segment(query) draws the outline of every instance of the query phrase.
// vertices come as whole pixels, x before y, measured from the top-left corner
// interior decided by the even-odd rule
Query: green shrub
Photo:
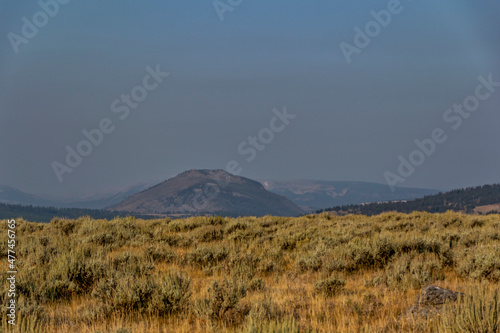
[[[432,253],[439,254],[441,251],[442,243],[438,240],[434,238],[423,237],[419,237],[407,238],[400,238],[397,245],[399,253],[409,253],[413,252],[420,253]]]
[[[385,238],[376,238],[372,243],[373,265],[378,268],[382,268],[396,255],[398,250],[397,245],[395,242]]]
[[[56,218],[53,218],[50,223],[50,225],[59,230],[66,236],[74,232],[76,227],[79,223],[73,220]]]
[[[324,261],[324,269],[328,275],[329,274],[334,271],[343,272],[354,272],[363,269],[367,269],[372,267],[376,264],[371,245],[365,241],[360,239],[358,239],[345,244],[335,247],[332,252],[325,256]]]
[[[118,311],[124,312],[128,311],[166,313],[174,312],[186,306],[191,294],[190,287],[191,280],[185,276],[179,273],[170,273],[159,282],[149,276],[138,277],[132,274],[124,275],[117,272],[110,272],[108,276],[98,281],[94,287],[91,296],[103,305]]]
[[[89,292],[92,288],[94,283],[100,278],[104,276],[107,266],[103,263],[99,261],[95,260],[85,260],[81,259],[79,260],[71,261],[68,265],[67,270],[67,274],[68,280],[76,284],[78,288],[79,293],[83,294]]]
[[[242,255],[239,253],[232,253],[229,258],[227,262],[227,268],[230,274],[233,279],[239,279],[242,281],[251,280],[257,272],[258,263],[260,262],[259,258],[254,255],[250,253]]]
[[[342,279],[332,277],[324,280],[318,281],[320,282],[315,283],[314,288],[315,292],[323,295],[326,297],[331,297],[335,295],[341,290],[343,289],[346,283],[346,281]]]
[[[93,243],[100,246],[113,245],[117,240],[116,236],[114,234],[110,234],[107,232],[101,232],[103,233],[95,234],[93,235],[88,238],[88,242]]]
[[[297,240],[295,237],[291,236],[286,236],[279,241],[279,245],[282,250],[289,250],[287,251],[293,250],[296,248],[297,244]]]
[[[432,281],[444,279],[444,274],[442,270],[442,266],[438,257],[434,254],[404,254],[394,260],[386,269],[386,282],[389,287],[398,289],[407,290],[411,288],[418,289]]]
[[[248,290],[251,291],[263,291],[266,287],[265,282],[260,278],[256,278],[252,280],[251,280],[248,286]]]
[[[268,298],[265,294],[263,299],[254,303],[249,313],[248,318],[251,321],[260,323],[265,322],[272,322],[281,321],[285,315],[285,312],[281,309],[279,305],[273,302],[272,298]]]
[[[145,253],[146,257],[155,263],[162,262],[173,262],[175,261],[177,257],[174,251],[171,250],[169,246],[163,245],[156,245],[154,246],[152,245],[147,248],[146,247]]]
[[[120,279],[112,301],[113,308],[119,311],[125,311],[123,312],[134,311],[143,312],[148,309],[150,300],[154,292],[156,292],[156,288],[147,281],[140,279],[129,278],[125,279]]]
[[[192,293],[190,288],[191,284],[191,279],[185,275],[178,272],[170,272],[167,276],[162,278],[161,284],[157,287],[150,304],[150,310],[151,310],[160,314],[168,314],[180,311],[188,307],[190,299]]]
[[[113,275],[102,279],[98,281],[94,287],[92,293],[91,291],[91,296],[99,301],[104,304],[112,304],[113,299],[116,292],[116,289],[118,285],[117,279]]]
[[[271,273],[281,272],[285,264],[285,261],[283,255],[283,250],[279,249],[280,250],[276,250],[264,251],[263,257],[260,261],[257,270],[262,273],[266,275],[273,274]]]
[[[469,332],[476,333],[496,333],[500,332],[500,297],[498,288],[491,292],[484,288],[482,290],[476,289],[471,295],[464,297],[456,302],[447,306],[444,312],[437,321],[436,328],[438,332],[455,333]]]
[[[24,271],[19,277],[18,289],[20,294],[42,303],[53,302],[59,300],[70,300],[73,296],[86,294],[91,292],[96,281],[105,275],[106,265],[98,260],[94,259],[85,259],[84,255],[80,252],[69,252],[53,258],[51,265],[42,270],[38,269],[32,269]]]
[[[214,280],[207,291],[208,297],[198,301],[196,309],[199,315],[206,317],[215,322],[229,322],[234,323],[240,321],[249,311],[249,309],[240,306],[239,301],[246,296],[247,290],[245,286],[239,284],[229,280],[218,281]]]
[[[166,235],[162,235],[159,240],[164,242],[170,246],[174,247],[179,245],[182,241],[182,237],[176,234],[164,234]]]
[[[140,313],[143,313],[150,309],[150,305],[153,294],[157,293],[158,286],[149,278],[142,278],[138,279],[131,276],[125,278],[121,278],[117,280],[113,280],[109,283],[104,285],[106,287],[115,286],[115,288],[107,292],[103,292],[102,289],[95,293],[104,300],[104,304],[112,307],[116,311],[125,313],[131,311],[136,311]],[[102,295],[107,295],[103,299]]]
[[[322,259],[319,257],[315,255],[311,256],[303,257],[297,262],[297,268],[298,268],[300,272],[313,271],[317,271],[321,268],[322,264]]]
[[[212,267],[228,257],[229,251],[224,247],[211,247],[213,248],[206,247],[202,247],[193,250],[189,252],[185,255],[184,261],[191,265],[197,266],[201,268],[208,267]]]
[[[471,229],[479,227],[483,227],[485,225],[485,221],[484,220],[474,219],[473,219],[470,224],[470,227]]]
[[[53,302],[57,300],[68,300],[78,293],[78,288],[76,284],[70,281],[66,280],[62,281],[62,280],[55,280],[46,282],[43,286],[44,291],[43,298],[46,301]]]
[[[202,242],[208,242],[219,241],[223,239],[224,238],[224,234],[223,230],[212,227],[212,228],[202,232],[201,237],[200,235],[199,240]]]
[[[209,217],[208,218],[208,224],[215,226],[221,226],[226,224],[227,222],[225,219],[220,216],[211,216]]]
[[[243,230],[237,230],[231,234],[228,238],[229,239],[236,242],[240,242],[249,243],[256,239],[257,239],[261,238],[264,234],[262,231],[254,228],[255,229]]]
[[[493,282],[497,282],[500,281],[500,246],[496,245],[483,244],[471,250],[466,249],[466,250],[460,252],[460,260],[457,267],[457,272],[463,277],[467,277],[475,279],[487,279]]]
[[[126,275],[131,274],[137,277],[147,276],[151,274],[155,268],[153,263],[143,256],[139,256],[128,252],[124,252],[124,253],[115,258],[111,260],[111,268],[116,271],[121,272]]]
[[[191,218],[187,220],[177,220],[169,224],[167,228],[170,232],[181,232],[190,231],[195,229],[203,225],[204,223],[200,220],[197,218]]]
[[[238,230],[245,230],[249,228],[249,225],[245,222],[243,222],[239,220],[235,220],[227,225],[225,229],[225,233],[229,235],[230,234]]]

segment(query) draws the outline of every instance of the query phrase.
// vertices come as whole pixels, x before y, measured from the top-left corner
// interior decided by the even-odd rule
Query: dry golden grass
[[[17,324],[14,329],[6,324],[5,309],[0,330],[18,332],[342,332],[443,332],[443,319],[439,317],[427,322],[406,323],[399,320],[399,315],[414,302],[422,286],[431,284],[472,295],[479,285],[492,294],[500,285],[500,215],[472,216],[448,212],[444,214],[415,213],[411,214],[388,213],[373,217],[359,216],[336,217],[326,214],[289,218],[267,216],[238,218],[198,217],[179,220],[162,219],[149,221],[126,218],[109,221],[84,217],[77,220],[54,219],[49,225],[17,221],[18,297]],[[6,302],[7,241],[3,237],[0,267],[2,282],[2,303]],[[6,236],[6,221],[2,222],[0,231]]]

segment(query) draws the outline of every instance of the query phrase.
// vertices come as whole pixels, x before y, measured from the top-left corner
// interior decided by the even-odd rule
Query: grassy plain
[[[370,217],[354,215],[340,217],[324,213],[293,218],[267,216],[234,218],[202,217],[179,219],[138,220],[130,217],[111,220],[94,220],[84,216],[76,220],[56,219],[47,224],[33,223],[17,220],[16,235],[17,271],[17,326],[7,325],[6,308],[2,307],[1,331],[10,332],[248,332],[468,332],[498,332],[498,291],[500,284],[500,215],[475,216],[451,212],[440,214],[416,212],[411,214],[387,213]],[[459,291],[473,297],[450,305],[441,315],[425,321],[405,322],[398,318],[404,310],[413,304],[420,289],[430,284]],[[7,303],[7,220],[0,224],[1,261],[0,266],[2,305]]]

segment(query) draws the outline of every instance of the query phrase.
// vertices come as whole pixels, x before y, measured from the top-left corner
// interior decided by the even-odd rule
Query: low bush
[[[319,294],[321,294],[326,297],[332,297],[335,295],[344,288],[346,282],[345,280],[333,277],[331,277],[324,280],[318,281],[320,282],[315,283],[314,288],[315,292]]]
[[[199,241],[204,242],[210,242],[219,241],[223,240],[224,236],[224,234],[223,230],[213,227],[210,228],[205,230],[204,230],[199,237]]]
[[[147,258],[155,263],[162,262],[168,262],[166,263],[174,262],[177,258],[176,254],[169,246],[161,244],[162,245],[158,244],[155,246],[152,245],[146,248],[145,253],[146,258]]]
[[[496,245],[491,245],[480,245],[472,250],[466,249],[460,252],[461,259],[457,266],[457,272],[463,277],[475,279],[487,279],[493,282],[497,282],[500,281],[500,246]]]
[[[439,318],[435,326],[438,332],[455,333],[469,332],[476,333],[495,333],[500,332],[500,296],[498,288],[492,291],[488,290],[484,287],[483,289],[476,289],[468,296],[463,297],[456,302],[447,306],[444,312]]]
[[[170,272],[167,276],[162,278],[160,285],[155,288],[156,290],[151,300],[150,309],[155,312],[157,311],[160,314],[171,314],[188,308],[190,304],[190,298],[192,294],[191,289],[191,279],[185,275],[178,272]]]
[[[224,247],[202,247],[193,250],[189,252],[185,255],[184,262],[191,265],[202,268],[207,267],[212,267],[216,265],[220,262],[228,257],[229,251]]]
[[[311,256],[301,257],[297,263],[297,267],[300,272],[312,271],[314,272],[319,270],[322,266],[322,259],[319,257],[315,255]]]
[[[229,280],[218,281],[214,280],[207,291],[207,297],[202,299],[197,302],[196,310],[200,316],[206,317],[215,322],[239,323],[250,310],[246,307],[240,305],[240,300],[246,296],[247,290],[245,286]]]
[[[393,289],[405,290],[412,289],[417,289],[433,281],[444,279],[444,275],[439,258],[434,254],[420,254],[412,253],[410,254],[404,254],[395,259],[386,269],[385,277],[385,281],[388,286]]]

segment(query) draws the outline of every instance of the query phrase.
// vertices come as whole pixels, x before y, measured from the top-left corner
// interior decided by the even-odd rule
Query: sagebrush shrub
[[[163,244],[159,244],[155,245],[151,245],[145,249],[145,256],[149,259],[155,263],[162,262],[168,262],[166,263],[174,262],[177,258],[176,254],[169,246]]]
[[[125,252],[120,255],[112,259],[111,260],[110,267],[115,271],[121,272],[124,274],[132,274],[137,277],[141,277],[149,275],[153,272],[155,268],[154,264],[145,257],[146,256],[132,254],[129,252]]]
[[[500,281],[500,245],[486,245],[482,244],[472,250],[466,249],[460,252],[461,258],[457,266],[457,271],[461,276],[476,279],[487,279],[493,282],[497,282]]]
[[[338,278],[334,277],[331,277],[324,280],[318,281],[320,282],[315,283],[314,288],[315,292],[323,295],[326,297],[332,297],[335,295],[345,287],[346,281],[343,279]]]
[[[209,217],[208,218],[208,224],[215,226],[221,226],[226,224],[227,222],[223,217],[219,216],[211,216]]]
[[[203,231],[199,237],[200,242],[208,242],[219,241],[223,239],[224,237],[224,231],[220,229],[213,227]]]
[[[271,298],[264,295],[263,299],[258,301],[253,304],[248,316],[250,321],[258,322],[273,321],[278,321],[282,320],[285,315],[285,311],[275,302]]]
[[[190,298],[192,294],[191,289],[191,279],[184,274],[177,272],[170,272],[167,276],[162,278],[161,283],[155,288],[155,292],[152,297],[149,307],[150,310],[162,314],[168,314],[177,312],[187,308],[190,303]]]
[[[217,322],[234,322],[242,319],[242,316],[250,310],[240,306],[239,301],[246,296],[247,290],[245,286],[229,280],[218,281],[214,280],[207,291],[207,297],[198,301],[196,309],[201,316],[207,317],[211,320]]]
[[[391,288],[406,290],[411,289],[418,289],[432,281],[445,279],[441,263],[438,257],[434,254],[421,254],[411,253],[409,254],[404,254],[395,259],[386,269],[385,280],[388,286]]]
[[[249,225],[246,223],[241,221],[235,220],[237,221],[230,222],[226,227],[224,231],[228,235],[238,230],[245,230],[249,228]]]
[[[297,266],[300,272],[313,271],[318,271],[322,266],[322,259],[319,257],[315,255],[311,256],[301,257],[297,263]]]
[[[264,280],[261,278],[254,278],[253,281],[252,279],[248,285],[248,290],[251,291],[263,291],[266,287]]]
[[[436,328],[438,332],[455,333],[469,332],[478,333],[496,333],[500,332],[500,294],[498,289],[491,291],[485,288],[473,290],[468,296],[463,296],[456,302],[447,306],[444,312],[439,318],[436,324]]]
[[[220,262],[228,257],[229,251],[224,247],[201,247],[188,252],[185,256],[184,261],[189,264],[203,268],[204,267],[210,267],[214,266]]]
[[[258,257],[251,253],[244,254],[238,253],[232,253],[229,257],[226,264],[228,270],[231,277],[245,280],[249,280],[253,278],[257,271],[257,268],[260,261]]]

